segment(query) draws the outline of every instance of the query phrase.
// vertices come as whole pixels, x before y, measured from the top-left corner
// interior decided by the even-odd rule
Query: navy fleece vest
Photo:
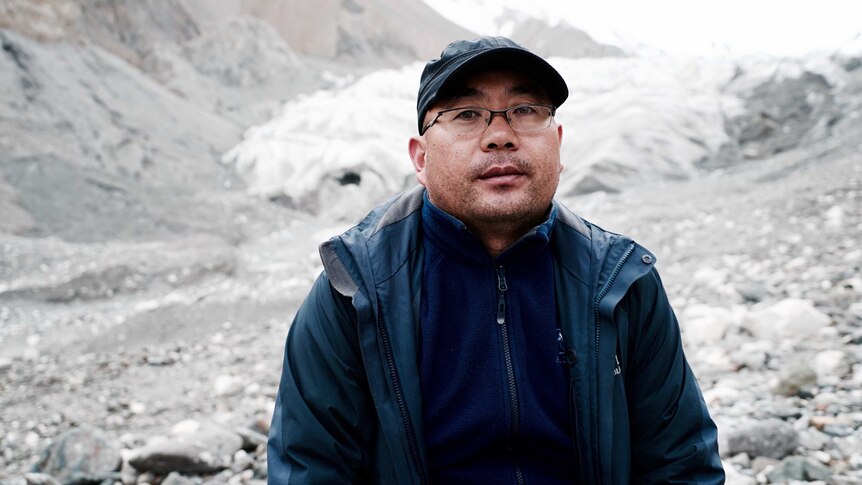
[[[431,204],[426,195],[423,211],[424,274],[420,308],[421,342],[419,355],[424,434],[432,483],[570,483],[575,475],[567,394],[567,369],[558,359],[558,329],[554,296],[553,262],[549,240],[557,210],[553,208],[546,222],[534,229],[494,260],[479,241],[461,222]]]

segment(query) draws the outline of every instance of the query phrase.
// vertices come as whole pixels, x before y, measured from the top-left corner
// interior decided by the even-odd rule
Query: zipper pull
[[[498,279],[498,289],[500,292],[504,292],[508,289],[507,284],[505,278],[505,272],[503,266],[499,266],[496,271]]]
[[[497,315],[496,322],[501,325],[505,324],[505,297],[504,292],[508,289],[506,281],[503,267],[499,266],[496,271],[498,280],[498,292],[499,296],[497,310]]]

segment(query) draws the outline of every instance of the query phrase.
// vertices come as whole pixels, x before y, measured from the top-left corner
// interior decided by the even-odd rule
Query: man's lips
[[[490,179],[500,177],[514,178],[517,176],[524,175],[524,172],[520,171],[520,170],[513,166],[495,166],[489,168],[480,175],[478,179]]]

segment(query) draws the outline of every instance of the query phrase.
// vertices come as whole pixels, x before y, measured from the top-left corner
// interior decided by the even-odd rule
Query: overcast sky
[[[641,44],[672,54],[694,55],[728,51],[743,54],[799,55],[814,50],[834,50],[862,33],[862,0],[781,1],[777,0],[726,0],[709,2],[685,0],[620,0],[612,1],[590,0],[534,0],[530,2],[477,0],[425,0],[447,16],[470,29],[494,34],[489,11],[499,11],[502,4],[550,20],[564,20],[588,33],[600,42],[629,46]]]

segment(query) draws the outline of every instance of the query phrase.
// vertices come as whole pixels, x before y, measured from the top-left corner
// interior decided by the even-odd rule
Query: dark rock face
[[[121,463],[120,445],[101,431],[93,429],[80,428],[69,431],[58,437],[54,443],[44,450],[39,460],[33,467],[33,471],[46,474],[54,477],[62,483],[97,482],[115,477]]]
[[[189,40],[200,34],[198,27],[179,0],[87,0],[80,3],[80,30],[89,38],[95,40],[116,54],[136,64],[140,62],[141,57],[154,48],[158,42],[180,42]]]
[[[733,455],[740,453],[746,453],[750,456],[757,457],[766,457],[776,459],[781,459],[794,451],[798,445],[799,439],[798,433],[790,426],[782,421],[776,420],[767,420],[762,422],[754,423],[750,425],[742,426],[738,429],[730,432],[727,438],[728,454]]]
[[[731,139],[739,145],[732,150],[746,159],[759,159],[796,148],[810,138],[821,139],[827,137],[830,128],[842,114],[836,109],[833,88],[822,75],[806,71],[797,76],[780,79],[771,78],[739,93],[744,105],[744,112],[726,117],[725,128]]]

